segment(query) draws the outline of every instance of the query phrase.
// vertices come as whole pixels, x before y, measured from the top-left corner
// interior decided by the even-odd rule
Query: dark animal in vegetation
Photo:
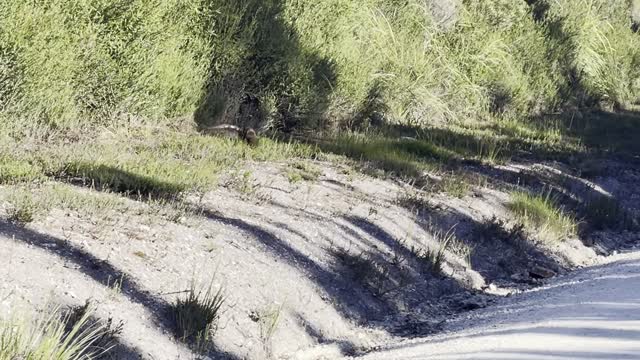
[[[256,132],[253,128],[244,127],[240,127],[233,125],[224,124],[222,125],[213,126],[202,129],[203,134],[218,136],[241,140],[246,142],[250,145],[257,146],[259,142],[259,138]]]

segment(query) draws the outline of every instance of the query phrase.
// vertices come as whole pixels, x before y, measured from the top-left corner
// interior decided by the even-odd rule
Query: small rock
[[[539,279],[544,279],[551,278],[557,275],[554,271],[544,267],[540,266],[534,266],[533,268],[529,270],[529,273],[531,277]]]

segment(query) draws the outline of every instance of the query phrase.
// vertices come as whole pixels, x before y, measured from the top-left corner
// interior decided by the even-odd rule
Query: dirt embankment
[[[579,236],[546,243],[536,238],[536,232],[519,228],[507,206],[513,189],[537,191],[552,189],[569,208],[597,193],[615,197],[632,215],[638,207],[640,166],[602,161],[587,180],[579,177],[577,170],[554,164],[493,166],[473,165],[466,170],[478,183],[459,199],[442,193],[422,193],[402,183],[368,177],[340,165],[319,162],[312,164],[318,169],[317,178],[293,179],[287,164],[255,165],[243,176],[230,175],[222,188],[189,201],[198,210],[172,220],[143,211],[147,203],[130,200],[130,211],[99,217],[68,210],[53,210],[47,217],[24,227],[0,219],[0,270],[4,280],[0,288],[0,308],[3,313],[39,308],[47,303],[80,304],[93,298],[100,316],[124,322],[118,359],[170,359],[211,358],[252,359],[330,359],[365,352],[393,341],[434,333],[454,314],[487,306],[498,298],[544,283],[545,278],[597,262],[598,258],[638,241],[637,233],[594,229],[582,225]],[[198,355],[173,339],[167,306],[195,279],[204,284],[210,279],[223,288],[226,299],[215,337],[215,349]]]

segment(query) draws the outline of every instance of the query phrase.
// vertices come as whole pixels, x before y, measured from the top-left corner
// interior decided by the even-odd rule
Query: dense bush
[[[500,116],[524,116],[556,109],[567,104],[592,105],[604,100],[620,106],[640,100],[640,35],[633,31],[631,0],[464,0],[447,26],[434,12],[433,1],[345,0],[2,0],[0,10],[0,121],[45,123],[56,127],[88,122],[108,122],[129,115],[156,121],[194,113],[198,122],[236,121],[249,94],[267,121],[285,127],[338,124],[354,126],[385,121],[420,124],[471,118],[485,119]]]

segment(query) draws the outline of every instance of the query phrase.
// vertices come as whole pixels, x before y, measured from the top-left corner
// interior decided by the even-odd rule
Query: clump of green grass
[[[546,194],[538,195],[522,192],[514,192],[509,207],[516,217],[529,229],[539,235],[542,240],[553,241],[561,241],[576,234],[577,226],[575,219],[563,211],[557,203],[550,191]]]
[[[104,323],[91,321],[92,311],[86,311],[76,318],[72,319],[68,315],[61,320],[60,312],[57,308],[49,314],[41,316],[33,323],[23,320],[16,319],[0,322],[0,360],[6,360],[27,359],[32,360],[81,360],[97,358],[106,354],[111,350],[112,344],[107,343],[105,347],[95,346],[100,344],[101,340],[108,336],[110,331]]]
[[[118,338],[122,332],[124,325],[123,321],[116,322],[111,318],[104,320],[95,317],[95,305],[89,299],[82,305],[72,306],[64,312],[63,320],[66,325],[66,331],[70,332],[76,325],[81,324],[81,330],[86,331],[92,328],[97,328],[101,329],[100,334],[90,346],[89,352],[95,354],[93,358],[98,359],[111,359],[109,352],[117,346]],[[89,320],[82,320],[87,316]]]
[[[120,112],[158,118],[186,113],[194,110],[201,97],[201,90],[206,83],[212,47],[210,42],[212,33],[207,24],[212,18],[213,8],[193,2],[168,1],[159,6],[141,1],[78,2],[63,0],[48,4],[9,1],[2,4],[0,14],[0,27],[6,30],[0,36],[0,79],[4,85],[0,95],[3,110],[14,117],[13,121],[31,122],[41,118],[41,125],[68,126],[88,120],[115,118]],[[74,27],[67,26],[72,20]]]
[[[216,331],[217,322],[221,314],[221,309],[224,303],[225,299],[222,286],[215,290],[213,285],[213,281],[204,289],[197,289],[195,281],[193,281],[189,290],[187,291],[186,296],[178,298],[171,308],[171,313],[175,323],[175,331],[177,338],[182,341],[187,342],[201,349],[205,348],[209,345],[214,332]]]
[[[342,136],[328,140],[319,147],[324,151],[331,152],[342,155],[362,163],[367,167],[378,169],[393,175],[409,178],[420,178],[426,170],[433,169],[443,162],[452,160],[456,155],[443,148],[434,146],[425,141],[395,139],[378,136],[365,136],[353,135],[349,136]]]
[[[448,174],[443,177],[442,181],[437,184],[436,189],[437,189],[451,196],[458,198],[462,198],[468,194],[471,189],[471,187],[464,177],[458,175],[452,174]]]
[[[288,171],[287,173],[287,177],[289,181],[291,184],[295,184],[303,181],[304,179],[301,173],[297,171]]]
[[[216,0],[206,2],[169,0],[160,5],[144,1],[78,2],[63,0],[45,4],[13,0],[1,5],[0,17],[0,82],[1,116],[24,123],[39,123],[45,127],[68,126],[79,123],[116,121],[127,117],[151,119],[157,122],[195,112],[205,122],[236,119],[238,101],[244,93],[256,94],[261,101],[265,119],[283,127],[306,125],[320,127],[335,120],[353,128],[384,122],[420,125],[477,117],[494,120],[515,115],[519,118],[555,110],[571,100],[582,104],[587,97],[625,104],[638,100],[638,50],[640,41],[629,25],[629,1],[564,0],[529,6],[526,2],[503,0],[490,1],[468,0],[456,8],[450,19],[441,19],[425,1],[333,0],[319,4],[310,0],[294,2],[245,0],[240,3]],[[485,138],[475,152],[484,159],[500,158],[501,147]]]
[[[26,224],[33,221],[38,213],[43,210],[34,198],[30,191],[18,191],[11,193],[8,199],[10,206],[8,210],[8,216],[9,220],[21,224]]]
[[[293,168],[287,171],[287,177],[290,183],[294,184],[303,181],[315,181],[321,176],[322,172],[319,168],[308,163],[299,161],[290,166]]]
[[[84,139],[70,144],[55,140],[45,142],[46,146],[33,146],[36,139],[24,138],[17,140],[20,146],[34,150],[12,152],[12,161],[7,163],[13,169],[25,169],[30,170],[6,172],[6,181],[15,181],[20,178],[30,182],[34,178],[62,181],[145,199],[176,198],[185,193],[209,191],[217,186],[220,174],[250,161],[275,161],[310,158],[316,152],[313,147],[301,144],[274,141],[264,138],[259,147],[251,147],[239,142],[201,135],[194,132],[177,130],[167,126],[132,126],[105,129],[108,135],[95,139]],[[91,136],[96,136],[99,128],[86,129]]]
[[[33,221],[39,216],[47,213],[52,209],[56,209],[70,210],[90,216],[101,214],[115,209],[125,210],[126,206],[122,199],[109,194],[90,193],[66,184],[44,184],[35,186],[14,186],[7,190],[8,194],[0,197],[4,197],[10,205],[9,210],[9,218],[14,221],[21,223],[28,223]]]
[[[232,175],[232,177],[224,186],[235,190],[245,198],[250,198],[255,195],[259,186],[256,182],[252,171],[248,170],[244,170],[246,171],[239,172]]]
[[[10,156],[4,156],[0,155],[0,184],[12,184],[30,182],[42,179],[44,175],[38,167],[33,165],[28,162],[15,159]]]
[[[275,307],[274,306],[266,308],[259,312],[253,314],[254,321],[257,321],[260,327],[260,339],[263,345],[264,350],[268,358],[273,358],[272,341],[274,335],[280,323],[281,318],[284,305],[284,303],[279,306]]]

